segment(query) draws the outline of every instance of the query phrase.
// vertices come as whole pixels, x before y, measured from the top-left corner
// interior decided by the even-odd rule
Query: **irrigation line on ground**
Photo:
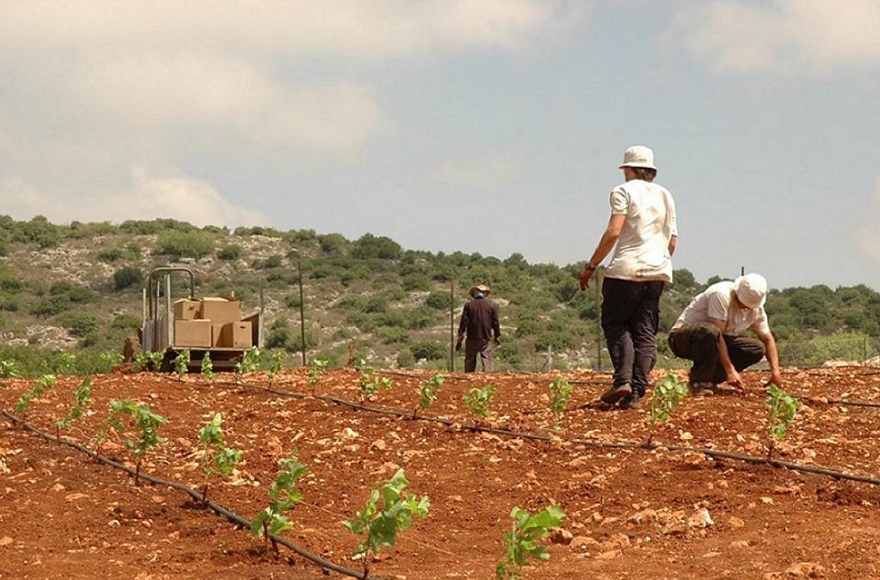
[[[123,471],[139,479],[144,479],[155,485],[171,487],[188,495],[195,501],[207,507],[231,521],[251,530],[251,522],[245,518],[226,508],[212,501],[204,502],[202,494],[182,484],[165,480],[131,468],[125,465],[103,456],[92,450],[76,442],[51,435],[28,423],[19,417],[0,408],[1,413],[14,424],[18,425],[50,442],[68,446],[89,456],[107,465]],[[363,580],[380,580],[373,576],[364,576],[363,572],[355,570],[336,564],[308,551],[277,535],[270,534],[269,538],[274,542],[284,546],[301,556],[324,569]]]
[[[328,395],[312,395],[268,387],[250,383],[239,383],[238,386],[246,386],[281,395],[296,398],[311,398],[335,403],[344,406],[373,413],[412,420],[435,422],[448,426],[461,425],[463,429],[522,439],[547,442],[554,440],[585,446],[619,449],[642,449],[649,450],[664,449],[670,451],[690,451],[717,458],[736,460],[753,464],[764,464],[776,467],[783,467],[790,470],[827,476],[836,479],[856,481],[880,486],[880,478],[837,471],[829,468],[736,453],[711,449],[654,442],[608,441],[573,438],[558,438],[526,432],[483,426],[477,424],[466,425],[458,421],[437,417],[426,416],[398,410],[374,407]]]

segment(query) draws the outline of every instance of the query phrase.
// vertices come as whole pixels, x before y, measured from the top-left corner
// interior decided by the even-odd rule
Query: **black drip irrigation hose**
[[[459,424],[462,428],[475,432],[482,432],[520,439],[547,442],[555,440],[585,446],[616,449],[642,449],[650,451],[660,449],[669,451],[694,452],[715,458],[736,460],[757,465],[765,464],[775,467],[783,467],[789,470],[826,476],[839,480],[849,480],[880,486],[880,478],[864,475],[842,472],[819,466],[813,466],[797,463],[712,449],[653,442],[607,441],[573,438],[566,439],[506,429],[483,426],[476,424],[470,425],[444,418],[419,415],[417,413],[374,407],[328,395],[313,395],[242,382],[234,385],[253,388],[280,395],[303,399],[310,398],[330,402],[358,410],[417,421],[435,422],[448,426]],[[234,383],[215,383],[232,385]]]
[[[143,479],[155,485],[166,486],[182,492],[190,496],[194,501],[198,502],[231,521],[247,529],[251,529],[251,522],[245,518],[224,507],[209,500],[205,502],[202,495],[197,491],[182,484],[162,479],[134,469],[105,457],[90,449],[76,442],[53,436],[28,423],[19,417],[0,408],[1,413],[14,424],[18,425],[50,442],[67,446],[81,452],[102,463],[123,471],[139,479]],[[380,580],[374,576],[365,576],[363,572],[355,570],[336,564],[302,548],[277,535],[269,534],[269,539],[275,543],[282,545],[311,562],[324,569],[363,580]]]

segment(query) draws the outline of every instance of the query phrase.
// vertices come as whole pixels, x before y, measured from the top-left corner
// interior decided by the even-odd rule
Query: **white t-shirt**
[[[730,281],[723,281],[712,285],[703,292],[694,298],[672,327],[673,331],[683,326],[709,322],[709,317],[727,321],[723,334],[737,336],[749,328],[761,335],[769,334],[770,330],[766,313],[763,307],[752,309],[744,309],[739,307],[734,300],[734,283]]]
[[[675,207],[671,194],[659,184],[633,179],[615,187],[609,196],[613,215],[625,215],[626,219],[617,242],[611,262],[605,272],[606,277],[628,280],[641,281],[659,280],[668,283],[672,283],[672,262],[668,250],[670,239],[677,234]]]

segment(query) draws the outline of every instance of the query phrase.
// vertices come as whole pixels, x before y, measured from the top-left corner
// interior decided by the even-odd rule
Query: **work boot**
[[[627,383],[611,387],[599,397],[601,401],[610,405],[613,405],[624,398],[632,395],[632,387]]]
[[[618,406],[622,409],[630,409],[637,410],[642,408],[641,399],[640,395],[634,392],[631,396],[625,397],[619,401]]]
[[[717,389],[716,384],[709,382],[695,382],[688,385],[690,395],[692,396],[701,397],[714,395]]]

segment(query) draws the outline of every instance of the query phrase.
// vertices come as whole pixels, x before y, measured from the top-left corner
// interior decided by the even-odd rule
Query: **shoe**
[[[697,382],[693,383],[689,383],[689,391],[692,396],[701,397],[714,395],[716,393],[717,389],[716,385],[710,382]]]
[[[639,395],[634,393],[630,396],[622,398],[617,405],[622,409],[630,409],[637,410],[642,408],[641,399]]]
[[[611,387],[601,395],[600,400],[604,403],[612,405],[624,398],[632,395],[632,389],[628,382],[620,385]]]

